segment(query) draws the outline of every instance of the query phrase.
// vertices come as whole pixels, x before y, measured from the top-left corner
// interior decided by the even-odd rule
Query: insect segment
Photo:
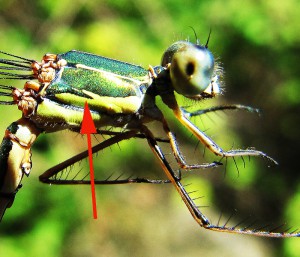
[[[178,106],[174,92],[195,100],[200,100],[213,97],[220,93],[218,81],[218,74],[219,70],[210,51],[204,46],[184,41],[180,41],[171,45],[164,53],[161,66],[151,67],[147,70],[139,66],[79,51],[72,51],[62,54],[46,54],[41,63],[2,52],[11,59],[0,59],[0,63],[5,64],[1,68],[0,75],[6,79],[29,79],[22,90],[6,85],[1,85],[0,95],[4,97],[12,97],[11,101],[1,101],[0,104],[16,104],[22,112],[22,118],[10,125],[7,129],[0,148],[0,217],[2,217],[6,209],[12,205],[16,193],[20,187],[23,175],[29,175],[31,168],[31,146],[41,132],[53,132],[66,129],[79,132],[82,120],[84,103],[88,102],[94,122],[99,133],[111,135],[112,137],[93,147],[93,153],[124,140],[136,137],[146,139],[151,149],[161,165],[169,181],[155,180],[142,178],[108,181],[95,181],[96,184],[146,183],[158,183],[171,182],[178,192],[194,218],[200,226],[211,230],[271,237],[294,237],[300,234],[295,232],[287,232],[281,233],[215,225],[211,224],[207,217],[199,210],[185,189],[181,182],[180,176],[173,171],[158,144],[159,140],[168,143],[180,168],[184,170],[209,168],[219,166],[220,162],[197,164],[188,164],[181,153],[176,140],[162,112],[157,106],[155,100],[156,96],[160,96],[164,104],[173,110],[175,116],[183,126],[190,130],[201,143],[221,159],[230,157],[245,156],[258,156],[263,157],[276,164],[274,160],[263,152],[252,149],[225,151],[189,120],[190,116],[202,114],[191,113]],[[88,182],[80,180],[65,181],[56,179],[55,175],[67,167],[87,157],[87,152],[83,152],[44,172],[40,177],[40,182],[56,184],[83,184]],[[147,126],[150,121],[158,121],[165,132],[167,140],[161,140],[156,138]],[[254,110],[250,107],[237,105],[227,107],[231,108]],[[105,130],[106,127],[122,128],[121,132]],[[216,110],[212,108],[206,111]]]

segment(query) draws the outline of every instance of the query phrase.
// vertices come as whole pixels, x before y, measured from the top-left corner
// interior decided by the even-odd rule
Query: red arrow
[[[93,122],[90,110],[89,109],[87,102],[85,102],[85,104],[83,118],[80,133],[83,134],[87,134],[88,152],[89,156],[90,174],[91,189],[92,197],[93,215],[94,219],[97,219],[97,214],[96,199],[95,192],[94,171],[93,164],[92,153],[91,134],[93,134],[97,133],[94,122]]]

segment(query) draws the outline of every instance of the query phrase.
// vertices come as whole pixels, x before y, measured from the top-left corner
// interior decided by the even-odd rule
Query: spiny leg
[[[172,151],[177,162],[180,167],[184,169],[201,169],[217,167],[218,166],[223,164],[219,162],[206,163],[200,164],[187,164],[182,154],[181,153],[179,148],[175,137],[171,131],[163,114],[156,106],[152,107],[151,111],[146,113],[149,117],[152,117],[154,121],[155,120],[162,123],[163,124],[163,128],[168,138],[168,142],[169,142],[172,149]],[[155,113],[155,116],[152,116],[153,113]],[[143,133],[140,134],[143,135]],[[165,141],[160,141],[163,142]]]
[[[259,156],[265,158],[271,162],[277,165],[278,164],[274,159],[270,157],[266,154],[264,152],[252,149],[244,149],[246,150],[241,149],[226,151],[225,151],[220,147],[208,136],[203,132],[198,129],[184,114],[180,109],[177,105],[177,108],[173,110],[178,120],[194,134],[203,145],[216,155],[225,158],[231,157],[248,156]]]
[[[200,169],[217,167],[218,166],[223,164],[220,162],[216,162],[200,164],[193,164],[191,165],[186,163],[186,162],[183,156],[180,151],[177,141],[174,135],[171,131],[168,125],[166,120],[163,117],[161,121],[163,124],[163,128],[167,135],[169,139],[172,150],[174,154],[176,160],[180,167],[184,169]]]
[[[259,109],[244,105],[236,104],[232,104],[234,105],[227,105],[215,106],[205,109],[200,109],[196,111],[190,112],[185,109],[186,108],[180,107],[181,112],[185,115],[184,116],[188,118],[198,116],[212,112],[222,111],[229,110],[239,110],[246,111],[251,113],[255,113],[259,115],[261,114],[261,111]],[[234,152],[238,152],[241,150],[234,150],[230,151],[228,151],[226,152],[231,154]],[[271,158],[272,159],[271,161],[277,164],[277,162],[273,159]],[[235,155],[233,156],[224,156],[227,157],[232,157],[237,156]],[[263,153],[259,151],[255,151],[261,153]],[[244,160],[243,158],[244,166],[245,164]],[[268,157],[268,158],[270,161],[270,157]],[[265,157],[267,156],[262,156]]]
[[[79,180],[71,179],[69,180],[55,179],[56,175],[74,164],[88,157],[88,151],[85,151],[49,169],[42,174],[39,178],[41,182],[51,184],[65,185],[78,184],[90,184],[90,181],[81,179]],[[92,148],[92,152],[95,153],[121,141],[135,137],[136,137],[137,133],[136,131],[129,131],[125,132],[119,132],[113,133],[115,136],[104,141],[98,144]],[[150,183],[154,184],[171,183],[167,180],[158,180],[143,178],[134,178],[128,177],[130,178],[124,179],[109,180],[109,177],[105,180],[95,180],[95,184],[101,184],[105,185],[135,183]]]
[[[125,133],[121,131],[117,131],[103,130],[97,129],[97,133],[102,135],[115,136],[121,134]],[[169,143],[170,142],[169,139],[165,138],[156,138],[158,137],[155,138],[157,142]],[[138,133],[134,135],[133,138],[137,138],[144,139],[146,138],[146,136],[140,133]]]
[[[248,106],[237,104],[233,104],[235,105],[227,105],[215,106],[205,109],[201,109],[196,111],[190,112],[186,110],[186,108],[181,107],[180,109],[185,116],[189,118],[190,117],[198,116],[209,113],[209,112],[213,112],[229,110],[241,110],[248,111],[248,112],[260,114],[260,110],[259,109]]]
[[[222,226],[218,225],[211,224],[207,217],[200,211],[183,186],[180,181],[176,176],[165,157],[161,149],[157,143],[153,135],[150,130],[146,126],[142,126],[141,130],[144,135],[145,133],[149,145],[154,154],[158,159],[162,168],[168,178],[175,187],[191,214],[195,220],[200,226],[210,230],[221,232],[227,232],[232,233],[253,235],[257,236],[272,237],[280,237],[278,238],[287,237],[299,237],[300,233],[294,232],[289,233],[287,232],[277,232],[261,231],[257,229],[252,230],[248,228],[237,228],[237,226],[231,227],[227,227],[226,224]]]

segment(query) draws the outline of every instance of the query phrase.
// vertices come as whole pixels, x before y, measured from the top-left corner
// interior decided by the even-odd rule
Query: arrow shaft
[[[90,173],[90,177],[91,189],[92,199],[93,215],[94,219],[97,219],[97,213],[96,200],[95,189],[94,174],[93,161],[92,152],[91,135],[92,134],[87,134],[88,151],[89,159]]]

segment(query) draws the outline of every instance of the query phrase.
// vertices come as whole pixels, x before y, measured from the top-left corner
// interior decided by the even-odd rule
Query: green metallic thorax
[[[33,118],[36,124],[47,131],[52,131],[64,129],[68,126],[73,128],[79,127],[82,121],[82,109],[86,100],[91,110],[95,124],[98,127],[109,125],[118,126],[124,126],[129,118],[124,116],[131,115],[138,111],[141,106],[146,91],[153,81],[149,71],[139,66],[87,53],[75,51],[71,51],[64,54],[58,55],[58,60],[64,59],[68,64],[56,71],[55,79],[49,85],[43,98],[44,100],[38,106],[37,113]],[[49,121],[53,124],[52,128],[49,128]],[[48,126],[44,126],[42,122],[48,122]],[[117,121],[120,116],[122,119]]]

